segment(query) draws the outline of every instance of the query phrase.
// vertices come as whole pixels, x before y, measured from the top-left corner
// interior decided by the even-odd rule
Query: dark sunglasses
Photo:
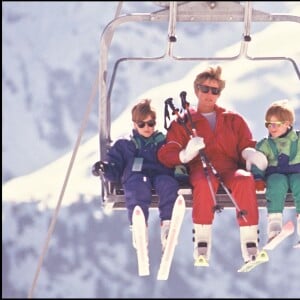
[[[140,121],[136,122],[136,123],[139,128],[144,128],[147,123],[148,127],[154,127],[156,125],[156,121],[154,120],[150,120],[145,122],[144,121]]]
[[[285,123],[287,121],[277,121],[271,122],[265,121],[265,127],[268,128],[274,128],[279,127]]]
[[[197,87],[200,90],[202,91],[200,92],[207,93],[209,92],[209,89],[213,95],[219,95],[221,91],[219,88],[207,86],[205,85],[198,84]]]

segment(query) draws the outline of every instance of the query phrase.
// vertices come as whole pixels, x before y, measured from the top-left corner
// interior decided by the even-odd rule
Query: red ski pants
[[[220,173],[223,183],[227,187],[240,210],[247,212],[245,216],[246,220],[238,215],[238,209],[236,215],[239,226],[243,226],[258,225],[258,207],[255,188],[255,183],[251,173],[241,169],[233,170]],[[193,223],[200,224],[212,224],[214,217],[214,210],[213,212],[214,203],[209,186],[208,181],[202,169],[198,170],[194,170],[190,175],[190,181],[193,188],[193,207],[192,213]],[[209,174],[215,194],[219,186],[219,181],[210,171]]]

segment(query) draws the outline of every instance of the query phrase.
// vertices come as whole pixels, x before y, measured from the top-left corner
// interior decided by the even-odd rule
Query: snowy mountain
[[[159,226],[157,210],[152,210],[149,224],[151,276],[139,279],[126,211],[114,211],[112,215],[106,215],[101,206],[99,179],[91,176],[90,167],[99,157],[97,108],[95,104],[81,145],[72,165],[71,161],[73,148],[98,68],[99,44],[100,35],[104,27],[114,16],[118,2],[103,3],[81,2],[46,2],[42,3],[2,2],[3,44],[2,90],[3,106],[3,173],[2,234],[2,298],[25,298],[31,287],[50,224],[55,221],[55,228],[38,278],[34,298],[214,298],[218,297],[239,298],[294,298],[299,296],[299,251],[291,248],[297,238],[295,234],[270,254],[270,262],[245,275],[235,272],[241,263],[238,230],[233,210],[227,209],[215,217],[211,266],[207,269],[193,268],[192,261],[191,210],[187,211],[168,282],[157,282],[156,277],[160,254]],[[294,103],[298,129],[300,117],[300,82],[289,62],[253,62],[239,60],[231,62],[218,62],[223,68],[227,86],[219,102],[244,114],[258,140],[266,134],[263,124],[265,108],[274,100],[288,98]],[[135,64],[120,69],[113,95],[113,114],[112,135],[115,139],[130,129],[130,108],[138,98],[151,97],[158,113],[159,126],[163,129],[163,101],[169,97],[179,100],[179,92],[185,90],[192,105],[196,102],[191,88],[194,77],[208,63],[167,64]],[[200,33],[199,45],[205,45],[202,55],[217,56],[230,56],[239,50],[242,28],[238,26],[227,28],[215,24],[214,28],[178,27],[178,53],[193,56],[199,55],[199,48],[195,42],[196,33]],[[300,26],[293,24],[269,24],[254,28],[253,42],[249,50],[252,56],[290,56],[300,63],[300,48],[298,44]],[[146,53],[150,56],[165,51],[166,28],[159,26],[149,31],[146,24],[137,28],[131,25],[123,29],[112,45],[112,58],[119,57],[121,53],[137,56]],[[256,4],[270,11],[300,15],[299,2],[279,2],[268,4],[262,2]],[[123,13],[158,7],[153,2],[124,2]],[[260,227],[261,245],[266,241],[266,211],[262,208]],[[295,219],[295,209],[286,209],[284,219]],[[130,43],[124,42],[124,32],[130,36]],[[146,43],[139,42],[141,32]],[[212,43],[209,38],[212,34],[216,37]],[[71,171],[68,178],[68,167]]]
[[[84,2],[47,2],[39,3],[9,2],[3,1],[2,19],[3,29],[2,45],[3,55],[2,78],[3,118],[3,173],[2,182],[37,170],[72,150],[80,128],[98,70],[100,37],[105,26],[113,18],[119,2],[98,3]],[[112,119],[114,120],[144,92],[160,85],[180,80],[194,68],[194,73],[201,68],[197,62],[176,62],[166,60],[160,63],[124,63],[118,72],[112,95]],[[245,78],[239,71],[234,75],[231,67],[223,70],[230,76],[241,76],[237,84],[233,83],[226,90],[224,99],[238,103],[246,97],[263,99],[264,103],[275,98],[290,97],[297,100],[295,89],[296,77],[290,63],[280,63],[275,61],[262,65],[265,74],[271,75],[264,77],[255,73],[256,66],[261,65],[259,62],[247,62],[242,67],[246,71],[251,68],[249,75]],[[235,56],[239,51],[243,30],[243,24],[237,23],[227,24],[217,23],[212,25],[178,25],[176,29],[177,41],[174,47],[175,55],[189,57]],[[150,25],[145,23],[121,25],[112,42],[109,65],[111,71],[114,63],[119,57],[158,56],[164,54],[167,46],[167,24]],[[297,47],[298,25],[279,22],[267,30],[269,24],[254,23],[250,31],[254,33],[264,31],[259,38],[254,35],[249,47],[250,55],[259,56],[269,55],[292,56],[299,62],[299,47]],[[299,3],[288,2],[256,2],[253,7],[268,12],[299,14]],[[119,14],[154,11],[163,8],[152,2],[125,2]],[[96,98],[82,141],[86,141],[98,133],[98,107]],[[280,75],[292,77],[292,82],[283,81]],[[256,92],[245,96],[245,87]],[[256,88],[256,84],[262,84],[263,89]],[[254,120],[256,115],[252,113],[250,117]],[[192,87],[190,82],[185,88]],[[264,104],[261,109],[266,109]]]

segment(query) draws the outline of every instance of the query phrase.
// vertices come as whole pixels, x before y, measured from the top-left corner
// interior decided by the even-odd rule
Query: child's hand
[[[99,161],[95,163],[92,168],[92,174],[95,176],[100,176],[100,172],[104,173],[106,172],[108,168],[108,164],[107,162]]]

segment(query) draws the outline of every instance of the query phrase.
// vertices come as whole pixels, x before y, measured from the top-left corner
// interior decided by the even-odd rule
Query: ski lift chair
[[[284,61],[290,62],[299,80],[300,80],[300,71],[294,59],[290,57],[252,57],[247,54],[248,45],[251,41],[250,28],[252,22],[293,22],[300,23],[300,16],[281,14],[272,14],[253,9],[251,2],[245,2],[243,5],[238,2],[208,1],[181,2],[172,1],[168,2],[153,2],[163,8],[153,12],[147,13],[139,13],[119,15],[121,8],[121,2],[119,2],[115,18],[106,26],[102,34],[100,44],[99,83],[99,121],[100,129],[99,133],[100,153],[100,160],[105,160],[109,148],[112,142],[110,129],[111,127],[111,96],[118,68],[120,64],[129,61],[158,61],[167,58],[175,60],[188,61],[226,61],[244,58],[253,61],[257,60]],[[173,54],[173,46],[177,39],[175,33],[176,22],[244,22],[244,30],[240,47],[240,51],[237,55],[229,57],[178,57]],[[115,29],[120,25],[127,22],[167,22],[168,26],[167,41],[167,45],[165,53],[160,56],[154,57],[122,57],[116,60],[113,67],[111,76],[109,78],[108,67],[108,56]],[[125,209],[124,191],[121,184],[108,182],[101,175],[101,190],[104,208],[115,209]],[[224,190],[220,189],[216,196],[217,203],[224,207],[233,207],[233,204]],[[183,194],[186,201],[186,207],[192,207],[192,188],[186,184],[181,186],[179,193]],[[257,192],[257,199],[259,207],[266,207],[265,192]],[[291,193],[288,193],[286,198],[285,207],[295,207]],[[157,207],[159,199],[153,190],[153,199],[151,207]]]

